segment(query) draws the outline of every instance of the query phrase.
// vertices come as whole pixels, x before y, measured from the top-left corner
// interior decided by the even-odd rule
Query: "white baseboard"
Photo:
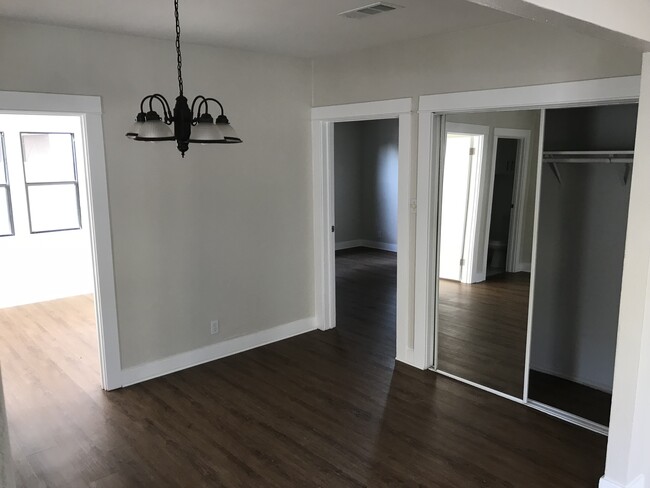
[[[599,488],[645,488],[645,480],[643,475],[641,475],[630,483],[626,484],[620,484],[607,479],[604,477],[601,478],[599,484]]]
[[[282,340],[316,329],[316,322],[314,317],[310,317],[244,336],[238,337],[183,353],[178,354],[159,360],[128,368],[122,371],[122,386],[128,386],[195,366]]]
[[[366,240],[353,240],[349,241],[336,242],[335,246],[335,250],[340,250],[352,248],[357,247],[365,247],[393,252],[397,252],[397,244],[388,243],[376,241]]]
[[[530,263],[518,263],[516,267],[517,271],[520,272],[531,272],[532,266],[532,264]]]
[[[336,251],[341,250],[364,246],[362,245],[363,241],[361,240],[349,240],[351,241],[346,241],[336,242],[335,245],[335,249]]]

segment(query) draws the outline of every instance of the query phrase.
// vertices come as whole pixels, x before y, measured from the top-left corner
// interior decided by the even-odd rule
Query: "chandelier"
[[[194,98],[190,107],[183,91],[182,66],[182,59],[180,41],[180,30],[178,0],[174,0],[174,9],[175,13],[177,66],[179,91],[173,111],[165,97],[157,93],[143,97],[140,106],[140,110],[132,127],[126,134],[128,138],[138,141],[156,142],[161,141],[176,141],[177,147],[183,158],[189,147],[189,143],[210,144],[233,144],[242,142],[232,127],[224,112],[223,106],[217,99],[206,97],[200,95]],[[219,106],[220,113],[215,120],[208,111],[210,102]],[[153,108],[158,103],[162,108],[162,118]],[[173,133],[171,127],[173,123]]]

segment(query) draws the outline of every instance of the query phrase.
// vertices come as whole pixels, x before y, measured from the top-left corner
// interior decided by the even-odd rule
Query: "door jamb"
[[[496,167],[497,147],[499,138],[514,139],[519,142],[515,170],[513,192],[514,207],[510,219],[506,266],[507,272],[531,271],[520,266],[520,256],[524,217],[523,213],[527,195],[527,189],[528,168],[530,160],[530,153],[531,131],[501,128],[494,128],[492,155],[489,171],[490,178],[487,190],[488,195],[486,221],[486,236],[483,250],[484,254],[484,260],[487,267],[487,257],[489,241],[489,233],[491,225],[491,209],[493,201],[493,195]]]
[[[313,207],[314,229],[314,293],[316,324],[319,329],[326,330],[336,327],[335,278],[335,239],[332,230],[334,223],[334,157],[333,124],[337,122],[372,120],[394,118],[399,119],[398,183],[397,302],[396,324],[397,360],[420,367],[414,359],[416,355],[413,331],[413,296],[415,268],[414,256],[415,244],[415,200],[413,194],[415,179],[415,150],[413,102],[411,98],[398,99],[313,108],[311,113],[312,129]]]
[[[102,388],[106,390],[122,388],[122,376],[113,259],[112,242],[102,119],[101,97],[95,96],[86,96],[0,91],[0,111],[4,113],[72,115],[80,116],[84,141],[88,202],[88,209],[95,284],[95,303]]]

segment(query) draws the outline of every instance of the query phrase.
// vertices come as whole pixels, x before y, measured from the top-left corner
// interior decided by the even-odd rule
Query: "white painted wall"
[[[521,86],[639,74],[641,57],[640,52],[608,42],[583,35],[562,28],[543,25],[525,20],[518,20],[501,24],[432,36],[337,56],[314,59],[314,106],[328,105],[462,91]]]
[[[0,238],[0,308],[9,307],[90,293],[94,291],[90,236],[89,231],[85,167],[81,126],[79,117],[19,115],[0,114],[0,133],[4,134],[12,204],[14,235]],[[25,182],[23,170],[23,153],[21,147],[21,132],[65,132],[74,134],[78,174],[81,214],[81,229],[32,234],[30,230]]]
[[[605,477],[601,482],[601,488],[628,487],[642,488],[650,482],[650,227],[648,223],[648,210],[650,206],[650,138],[646,137],[650,129],[650,52],[643,55],[643,68],[633,174],[631,185],[620,307],[613,394]]]
[[[128,140],[124,135],[144,95],[158,91],[172,99],[178,93],[173,42],[1,20],[0,25],[0,63],[3,67],[0,90],[7,90],[100,95],[102,100],[122,366],[126,368],[313,316],[313,246],[309,118],[310,114],[310,63],[305,60],[189,44],[183,46],[185,94],[216,96],[223,102],[231,121],[246,142],[231,146],[193,146],[182,160],[173,143],[145,144]],[[211,337],[209,323],[217,317],[220,321],[220,334]]]
[[[599,31],[607,29],[613,32],[607,37],[633,44],[635,38],[650,43],[650,28],[646,20],[650,17],[650,3],[644,0],[618,0],[614,3],[609,0],[575,0],[569,1],[553,0],[470,0],[468,1],[541,22],[552,22],[561,23],[590,33],[594,35],[604,36],[608,34]],[[614,36],[613,33],[622,33],[626,36]],[[580,22],[570,22],[573,18]]]

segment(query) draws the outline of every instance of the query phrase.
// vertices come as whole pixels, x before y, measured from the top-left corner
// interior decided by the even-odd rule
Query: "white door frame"
[[[510,220],[507,253],[506,272],[531,271],[528,267],[529,263],[520,263],[520,257],[524,219],[524,208],[527,196],[527,187],[528,169],[530,158],[530,151],[531,131],[501,128],[495,128],[494,132],[492,157],[490,163],[489,173],[491,177],[488,184],[488,194],[486,236],[484,247],[484,261],[487,266],[487,257],[489,241],[489,234],[491,223],[491,209],[493,201],[493,195],[496,167],[497,147],[499,139],[514,139],[519,142],[518,146],[514,177],[513,194],[514,205]]]
[[[435,312],[437,301],[437,273],[436,269],[437,251],[434,244],[437,240],[438,195],[441,139],[441,124],[445,114],[467,112],[523,110],[592,105],[611,103],[637,103],[640,92],[640,76],[624,77],[491,90],[473,91],[421,96],[419,100],[419,123],[417,185],[416,264],[415,311],[414,336],[428,340],[431,349],[421,367],[436,369],[438,364],[434,353],[433,340],[437,327]],[[529,364],[533,300],[533,287],[531,286],[529,306],[528,335],[525,364]],[[531,268],[531,282],[535,281],[536,254],[534,247]],[[539,202],[539,170],[535,210],[537,216]],[[524,395],[520,402],[527,402],[527,380]],[[534,232],[534,246],[537,239],[537,221]],[[497,393],[480,385],[474,386]]]
[[[479,279],[480,271],[476,269],[479,253],[483,251],[482,245],[479,250],[476,246],[480,229],[478,213],[485,195],[485,190],[482,183],[485,175],[485,171],[490,163],[488,159],[488,141],[490,130],[489,126],[471,124],[447,122],[445,126],[445,134],[452,133],[476,136],[482,136],[482,141],[475,159],[479,162],[476,167],[471,169],[470,181],[471,183],[467,209],[463,255],[465,261],[465,265],[461,272],[461,283],[472,283]],[[444,165],[440,165],[440,178],[443,182],[444,174]],[[471,220],[467,219],[471,215]]]
[[[394,118],[399,119],[398,154],[398,215],[397,264],[396,359],[412,365],[418,365],[414,358],[417,354],[413,329],[413,306],[415,231],[415,202],[413,192],[415,177],[415,151],[413,102],[411,98],[389,100],[313,108],[311,113],[312,127],[312,148],[313,186],[315,314],[317,327],[322,330],[334,328],[336,324],[335,283],[335,238],[332,229],[334,225],[334,153],[333,124],[337,122],[372,120]]]
[[[106,391],[122,387],[121,368],[112,246],[103,133],[101,101],[101,97],[0,91],[0,113],[75,115],[80,117],[84,142],[86,169],[88,207],[95,285],[95,301],[102,386]]]

